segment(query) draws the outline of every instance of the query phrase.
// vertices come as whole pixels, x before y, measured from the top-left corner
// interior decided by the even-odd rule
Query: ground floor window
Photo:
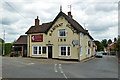
[[[90,47],[88,50],[88,54],[90,55]]]
[[[86,51],[86,56],[87,54],[87,46],[85,47]]]
[[[82,46],[80,46],[80,56],[82,56]]]
[[[70,56],[70,46],[59,46],[59,56]]]
[[[46,47],[42,47],[43,51],[43,54],[47,53],[46,52]]]
[[[32,55],[41,55],[42,53],[42,49],[40,48],[43,48],[39,45],[33,45],[32,48]]]

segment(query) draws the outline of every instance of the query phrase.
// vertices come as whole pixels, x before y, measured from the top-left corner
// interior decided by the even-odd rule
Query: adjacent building
[[[88,30],[84,29],[77,21],[73,19],[71,12],[68,12],[68,15],[67,15],[61,11],[59,13],[52,22],[44,23],[40,25],[38,17],[35,20],[35,25],[30,27],[28,31],[26,32],[27,36],[27,56],[30,57],[34,57],[49,58],[66,59],[73,59],[82,60],[87,58],[93,56],[95,52],[94,52],[95,50],[92,36],[89,34]]]
[[[27,35],[21,35],[16,41],[13,45],[12,52],[14,55],[14,56],[18,56],[27,57]]]
[[[107,55],[116,55],[115,46],[116,42],[117,44],[117,40],[118,39],[114,38],[114,43],[113,41],[110,45],[109,43],[107,49],[106,47]]]

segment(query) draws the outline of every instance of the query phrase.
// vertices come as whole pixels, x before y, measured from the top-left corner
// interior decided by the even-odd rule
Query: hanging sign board
[[[31,38],[32,42],[43,42],[43,35],[32,35]]]
[[[79,45],[78,40],[73,40],[72,43],[74,45],[78,45],[78,43]]]

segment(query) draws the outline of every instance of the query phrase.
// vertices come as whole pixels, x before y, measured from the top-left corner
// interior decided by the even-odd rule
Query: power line
[[[12,8],[21,16],[27,21],[26,18],[27,17],[25,17],[16,9],[10,4],[4,0],[3,0],[8,6]],[[30,21],[30,20],[29,19],[29,21]]]
[[[14,9],[17,13],[18,14],[25,19],[25,21],[29,23],[31,22],[34,23],[22,15],[19,11],[8,2],[7,2],[4,0],[2,1],[6,4],[11,8]],[[3,45],[3,56],[5,53],[5,49],[4,51],[5,47],[5,43]],[[5,41],[5,30],[4,28],[4,32],[3,34],[4,36],[3,35],[4,43]],[[25,25],[28,26],[28,24]],[[26,19],[27,19],[27,20],[26,21]],[[28,22],[28,20],[29,20],[29,21]],[[15,25],[15,24],[14,23],[14,25]]]

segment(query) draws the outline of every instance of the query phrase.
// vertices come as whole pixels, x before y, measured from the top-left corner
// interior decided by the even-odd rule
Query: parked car
[[[103,53],[101,52],[96,52],[96,57],[101,58],[103,57]]]
[[[107,55],[108,51],[104,51],[103,54],[103,55]]]

